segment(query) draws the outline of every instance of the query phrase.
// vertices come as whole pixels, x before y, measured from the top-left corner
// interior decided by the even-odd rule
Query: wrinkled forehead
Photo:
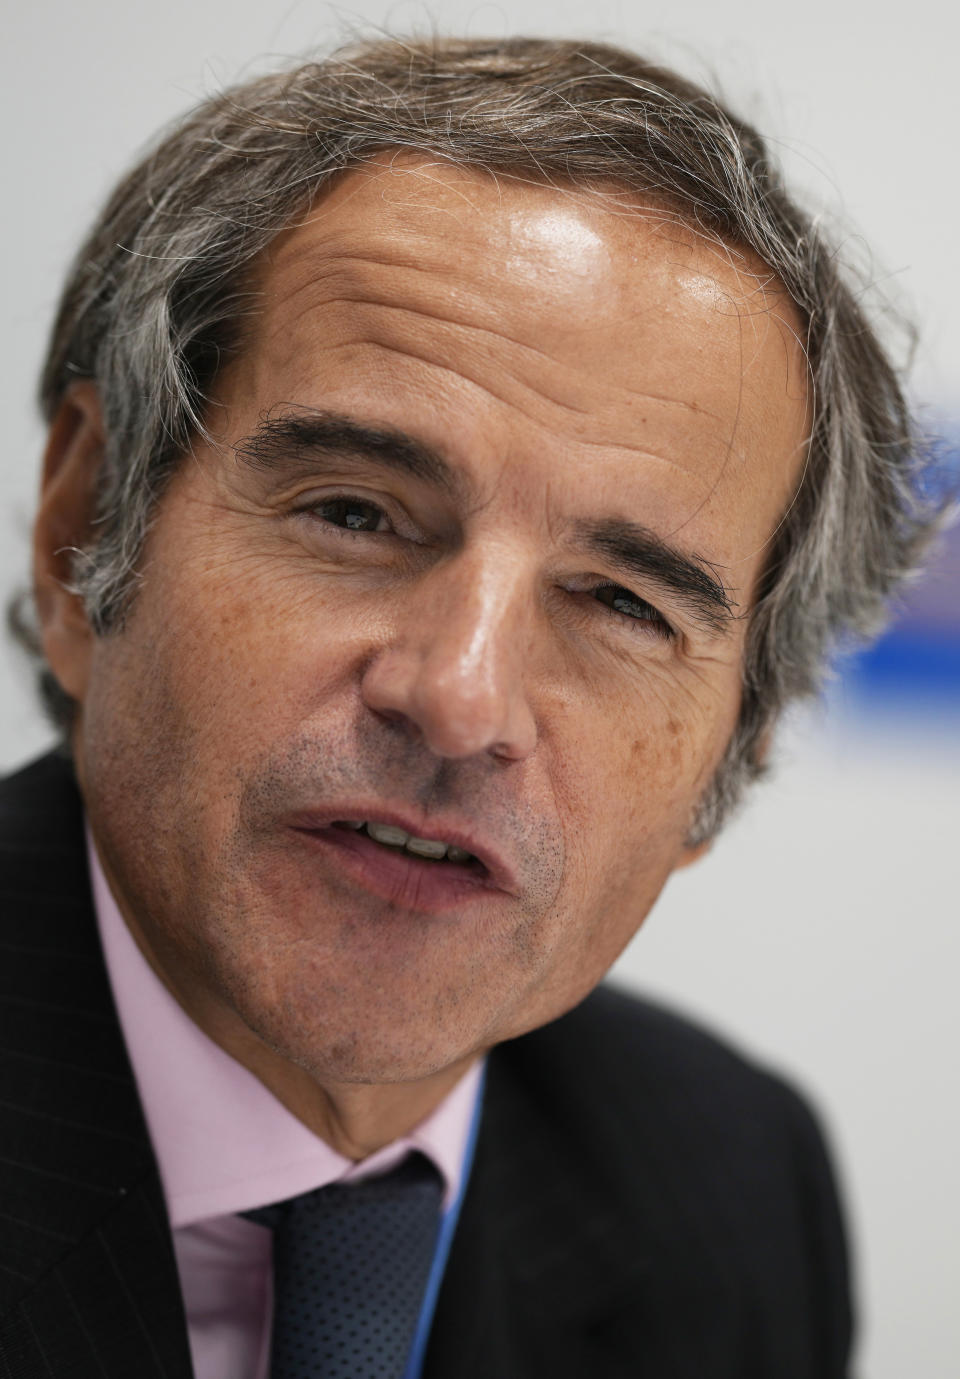
[[[301,220],[278,237],[258,267],[264,312],[257,331],[261,344],[282,354],[290,346],[291,330],[315,308],[366,302],[435,314],[437,320],[462,319],[495,342],[528,351],[523,363],[537,374],[536,352],[549,356],[549,367],[569,372],[563,381],[573,410],[597,410],[609,389],[617,387],[692,404],[708,421],[726,416],[732,380],[737,390],[738,427],[770,431],[770,399],[806,396],[807,372],[799,314],[773,273],[753,255],[690,228],[675,211],[618,188],[554,186],[392,152],[342,175]]]

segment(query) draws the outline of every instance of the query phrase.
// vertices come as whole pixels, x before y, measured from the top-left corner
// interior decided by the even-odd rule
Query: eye
[[[382,508],[371,502],[353,497],[333,497],[312,505],[308,511],[324,521],[347,531],[360,533],[392,530],[391,525]]]
[[[648,623],[657,634],[665,638],[672,638],[675,634],[673,628],[653,605],[624,587],[614,584],[602,584],[592,589],[593,596],[608,607],[614,612],[635,620]]]

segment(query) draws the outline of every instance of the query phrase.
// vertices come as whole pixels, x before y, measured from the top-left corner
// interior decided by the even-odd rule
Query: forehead
[[[419,438],[445,451],[459,444],[474,462],[550,449],[555,481],[562,473],[602,481],[603,459],[616,456],[644,486],[645,518],[652,526],[676,528],[698,516],[744,514],[743,531],[716,558],[735,559],[768,535],[787,503],[800,469],[806,433],[807,377],[797,314],[766,266],[740,252],[693,233],[672,214],[619,192],[549,187],[399,156],[386,157],[343,176],[301,220],[278,237],[256,268],[260,305],[242,363],[245,393],[262,410],[281,403],[374,407],[375,420],[417,431]],[[469,443],[454,434],[457,420],[469,417]]]

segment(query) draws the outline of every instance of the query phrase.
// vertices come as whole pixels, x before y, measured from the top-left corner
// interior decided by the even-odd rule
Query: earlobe
[[[47,661],[67,695],[82,702],[85,692],[93,632],[79,596],[71,591],[75,552],[90,545],[96,486],[104,451],[104,432],[98,390],[92,380],[78,380],[67,390],[50,427],[44,458],[40,503],[34,528],[33,547],[34,593],[41,641]]]
[[[674,870],[680,870],[696,862],[709,851],[712,845],[712,839],[692,846],[685,846],[675,864]]]

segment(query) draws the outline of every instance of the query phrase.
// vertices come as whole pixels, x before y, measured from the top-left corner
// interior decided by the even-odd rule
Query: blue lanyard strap
[[[433,1263],[428,1280],[413,1342],[403,1379],[420,1379],[431,1325],[446,1264],[472,1166],[481,1115],[486,1074],[485,1062],[479,1080],[463,1161],[459,1190],[455,1199],[442,1218]]]

